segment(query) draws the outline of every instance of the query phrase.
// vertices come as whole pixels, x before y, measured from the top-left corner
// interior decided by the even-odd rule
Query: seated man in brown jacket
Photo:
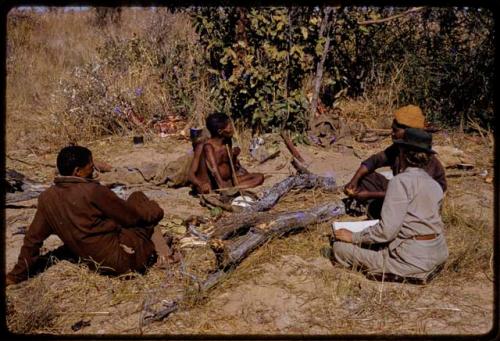
[[[111,190],[92,179],[94,167],[91,150],[80,146],[70,146],[62,149],[57,156],[57,167],[61,176],[55,178],[53,185],[39,195],[36,214],[25,236],[17,263],[7,276],[6,285],[17,283],[26,279],[32,272],[35,264],[40,257],[40,249],[44,241],[52,234],[56,234],[63,242],[65,247],[74,255],[88,261],[103,273],[120,274],[130,271],[143,271],[156,260],[156,252],[151,238],[156,224],[163,218],[163,211],[156,202],[150,200],[141,192],[133,192],[126,201],[121,199]]]
[[[399,147],[395,144],[392,145],[380,152],[371,156],[362,162],[358,170],[348,184],[344,187],[344,191],[348,196],[357,200],[357,202],[363,204],[368,203],[368,217],[375,219],[380,219],[380,213],[389,182],[382,174],[375,172],[376,169],[387,166],[391,168],[394,177],[401,172],[401,163],[399,159]],[[392,140],[403,139],[405,128],[414,128],[423,129],[425,118],[420,108],[413,105],[409,105],[400,108],[395,111],[391,134]],[[435,155],[431,155],[429,163],[423,168],[434,180],[438,182],[444,192],[447,188],[444,168]]]

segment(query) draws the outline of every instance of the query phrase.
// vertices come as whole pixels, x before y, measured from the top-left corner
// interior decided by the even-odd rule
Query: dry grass
[[[85,13],[66,13],[62,15],[51,13],[44,15],[38,15],[26,12],[22,18],[11,12],[8,17],[7,41],[10,48],[7,59],[6,103],[7,107],[7,150],[22,148],[26,146],[36,149],[41,145],[51,145],[50,141],[56,139],[59,135],[54,135],[54,125],[47,119],[50,113],[60,110],[64,104],[55,94],[59,81],[67,76],[67,71],[73,67],[82,64],[91,59],[97,45],[102,40],[97,31],[85,30],[83,23],[89,16]],[[75,26],[82,29],[75,30]]]
[[[446,236],[450,251],[450,253],[445,270],[446,276],[452,279],[455,277],[463,279],[472,278],[479,272],[486,273],[490,279],[493,275],[490,262],[493,256],[493,231],[492,227],[485,218],[480,215],[474,217],[463,215],[463,206],[446,199],[443,209],[443,218],[446,228]]]
[[[404,86],[404,74],[405,62],[401,62],[392,68],[390,78],[380,70],[372,70],[369,79],[370,86],[365,92],[363,96],[355,99],[347,98],[339,101],[338,107],[342,109],[342,114],[345,120],[349,122],[362,122],[368,127],[373,128],[386,129],[390,128],[393,118],[393,112],[399,107],[406,104],[399,103],[398,96]],[[384,81],[389,78],[390,82]]]
[[[7,151],[27,149],[36,154],[42,154],[57,150],[71,142],[85,144],[101,135],[127,131],[133,134],[148,132],[152,127],[144,128],[115,117],[114,107],[124,111],[129,108],[147,121],[157,117],[163,118],[167,115],[180,115],[190,119],[190,123],[195,124],[214,108],[201,74],[193,81],[193,75],[200,72],[198,64],[202,56],[196,43],[197,36],[186,15],[179,13],[173,14],[164,9],[159,9],[155,12],[139,8],[123,8],[120,25],[96,26],[93,11],[67,12],[60,10],[41,13],[22,12],[9,12],[7,35],[8,47],[7,70]],[[118,67],[113,67],[116,58],[125,59]],[[159,57],[165,58],[164,64],[157,66]],[[156,48],[148,48],[148,44]]]
[[[127,328],[115,326],[121,333],[125,330],[138,334],[141,327],[140,320],[143,310],[147,305],[151,307],[158,304],[159,298],[173,296],[183,287],[177,286],[165,287],[168,280],[166,273],[156,268],[151,269],[146,275],[133,274],[116,277],[103,276],[91,271],[84,265],[73,264],[63,260],[48,269],[42,275],[14,287],[8,289],[9,312],[7,321],[9,330],[14,333],[26,334],[37,333],[72,333],[71,326],[81,319],[92,319],[94,323],[116,317],[118,325],[127,319]],[[35,296],[31,293],[40,293]]]
[[[318,332],[322,334],[350,334],[356,332],[375,334],[424,334],[435,331],[434,322],[445,323],[448,329],[460,333],[468,322],[456,319],[457,313],[489,317],[488,312],[473,305],[475,298],[460,292],[457,286],[472,280],[477,281],[480,273],[492,276],[489,263],[492,250],[491,230],[484,221],[466,216],[452,197],[445,204],[443,212],[450,255],[445,271],[427,286],[369,281],[361,274],[337,266],[321,268],[294,263],[296,259],[304,261],[318,259],[319,249],[327,244],[326,236],[331,230],[330,223],[319,224],[297,233],[271,240],[253,253],[219,285],[207,293],[200,294],[194,281],[176,271],[167,272],[154,268],[144,276],[138,275],[128,279],[100,276],[83,266],[61,262],[35,278],[7,290],[9,330],[19,333],[72,333],[70,327],[80,319],[91,320],[91,326],[81,330],[85,333],[98,333],[102,327],[106,333],[214,334],[225,333],[284,333]],[[261,285],[259,281],[277,275],[273,286],[305,301],[307,314],[297,318],[297,328],[283,330],[268,323],[263,331],[248,329],[267,315],[267,309],[259,313],[252,304],[232,317],[220,313],[219,297],[240,291],[247,285]],[[288,195],[277,205],[276,210],[293,210],[335,199],[336,195],[317,191],[306,196],[299,192]],[[179,310],[162,323],[144,326],[139,322],[146,308],[161,309],[163,299],[171,300],[184,296]],[[207,275],[207,269],[213,265],[213,259],[206,258],[207,252],[200,250],[186,254],[185,262],[187,271],[202,279]],[[301,291],[301,283],[311,283],[318,288],[313,292]],[[291,275],[287,281],[282,280],[278,270],[287,268]],[[208,262],[206,267],[198,266],[201,261]],[[115,320],[113,327],[104,321]],[[277,269],[277,274],[272,274],[271,269]],[[30,295],[38,291],[43,295]]]

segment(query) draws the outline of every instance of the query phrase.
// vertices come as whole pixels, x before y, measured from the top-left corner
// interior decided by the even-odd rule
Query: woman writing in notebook
[[[432,142],[432,135],[420,129],[412,128],[406,128],[404,138],[393,142],[399,146],[401,165],[401,172],[393,178],[389,182],[381,213],[381,218],[378,223],[359,232],[352,232],[346,229],[339,229],[334,232],[335,241],[333,245],[333,259],[343,266],[358,268],[369,274],[377,276],[388,274],[404,278],[411,278],[426,281],[430,273],[435,273],[448,258],[448,249],[443,233],[443,224],[440,214],[440,208],[443,197],[443,191],[441,187],[424,169],[434,152],[431,148]],[[365,247],[375,244],[384,246],[377,250],[369,249]]]

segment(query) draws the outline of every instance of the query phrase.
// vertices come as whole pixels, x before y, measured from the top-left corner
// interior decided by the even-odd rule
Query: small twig
[[[474,171],[468,172],[465,171],[459,172],[447,172],[446,175],[447,178],[452,178],[470,176],[476,176],[480,174],[482,172],[478,170]]]
[[[103,312],[64,312],[64,314],[84,315],[110,315],[110,312],[105,311]],[[62,312],[61,314],[63,314]]]
[[[391,134],[391,129],[383,129],[371,128],[367,128],[366,131],[369,132],[373,132],[380,136],[387,136]]]
[[[36,204],[28,205],[19,205],[11,204],[7,204],[6,203],[5,208],[14,209],[24,209],[37,208],[37,206]]]
[[[258,164],[262,164],[269,160],[274,158],[278,156],[280,154],[280,150],[277,150],[277,151],[269,155],[262,160],[258,162],[260,163]]]
[[[26,164],[32,166],[44,166],[52,168],[56,168],[56,166],[52,164],[40,162],[30,162],[23,160],[7,155],[6,155],[8,159]]]
[[[297,171],[298,173],[303,174],[312,174],[303,163],[298,160],[298,159],[294,157],[291,163]]]
[[[430,308],[422,307],[420,308],[418,307],[414,309],[419,310],[443,310],[458,311],[462,311],[461,309],[457,308],[442,308],[436,307],[438,308],[433,307],[435,308]]]

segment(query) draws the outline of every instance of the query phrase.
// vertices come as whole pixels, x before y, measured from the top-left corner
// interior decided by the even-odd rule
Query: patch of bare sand
[[[18,253],[21,248],[25,234],[20,231],[27,229],[34,217],[35,213],[35,209],[6,209],[5,212],[6,225],[5,234],[5,265],[7,270],[12,269],[18,258]],[[40,251],[43,253],[54,249],[62,245],[62,241],[55,235],[51,235],[43,244]],[[36,200],[30,200],[30,202],[36,202]]]
[[[196,215],[203,216],[208,214],[208,209],[200,205],[199,199],[190,194],[190,188],[186,187],[178,188],[176,189],[163,186],[156,189],[147,189],[143,192],[151,199],[157,201],[160,206],[165,211],[165,217],[185,219],[192,215]]]
[[[301,145],[297,147],[305,161],[307,168],[313,173],[322,176],[334,177],[338,185],[342,185],[349,181],[352,176],[359,166],[361,161],[350,149],[340,152],[331,148],[329,149],[318,147]],[[262,185],[254,189],[255,192],[261,193],[275,184],[296,173],[296,171],[291,164],[291,155],[284,143],[280,143],[280,156],[260,164],[247,157],[243,159],[242,164],[251,172],[259,172],[264,174],[266,178]]]
[[[425,286],[397,283],[385,283],[368,280],[359,274],[333,265],[329,260],[319,257],[304,258],[297,255],[280,255],[270,262],[262,264],[252,270],[255,275],[246,281],[234,283],[228,288],[211,295],[206,303],[186,311],[178,311],[162,324],[153,324],[147,332],[152,334],[173,333],[289,335],[298,334],[338,335],[355,334],[393,334],[397,335],[414,334],[439,335],[454,334],[481,334],[489,332],[493,325],[493,284],[480,275],[475,282],[460,281],[450,285],[444,278]]]

